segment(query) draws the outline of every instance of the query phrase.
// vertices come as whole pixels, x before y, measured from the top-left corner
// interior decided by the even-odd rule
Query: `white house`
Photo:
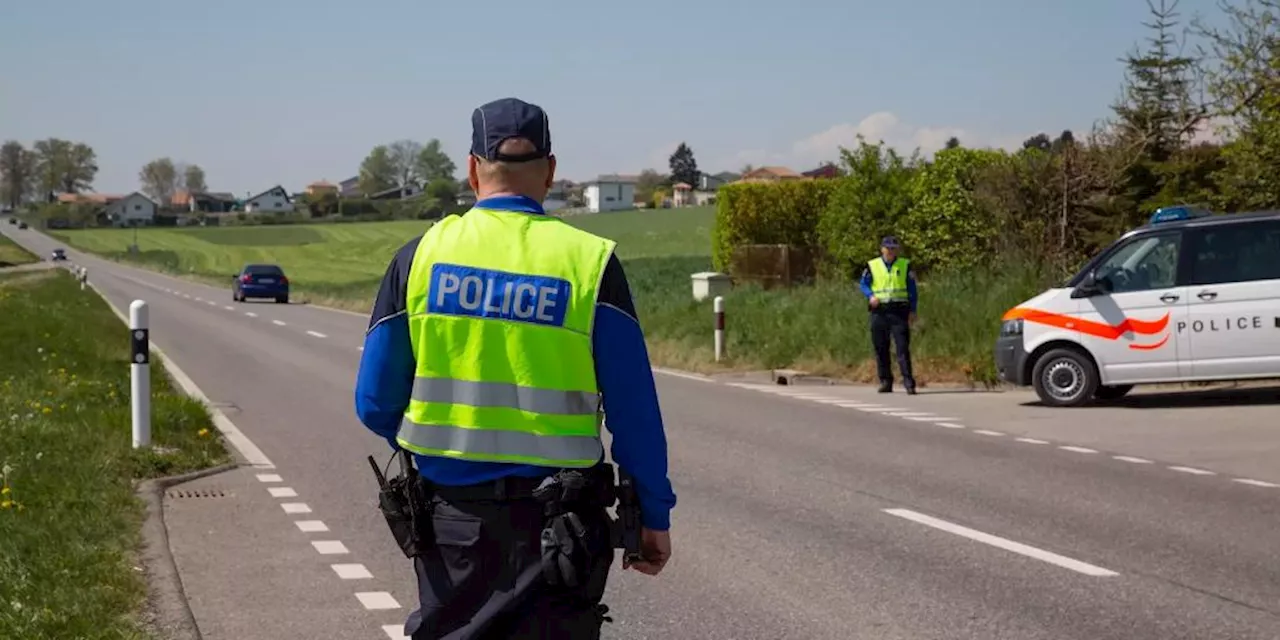
[[[616,175],[600,175],[599,179],[584,183],[584,197],[588,210],[592,212],[627,210],[634,208],[635,189],[638,179],[633,176],[624,176]]]
[[[105,211],[114,226],[153,225],[157,209],[156,203],[146,196],[139,192],[134,192],[122,197],[108,200]]]
[[[278,185],[260,194],[246,199],[244,207],[245,212],[290,212],[294,210],[293,203],[287,191],[282,186]]]

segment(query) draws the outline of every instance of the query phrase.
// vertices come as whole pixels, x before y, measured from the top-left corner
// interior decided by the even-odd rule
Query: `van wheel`
[[[1121,398],[1128,394],[1134,387],[1134,385],[1103,385],[1098,387],[1095,393],[1095,398],[1101,400],[1116,400]]]
[[[1095,397],[1099,387],[1099,377],[1095,366],[1087,356],[1075,349],[1056,349],[1047,353],[1038,360],[1033,370],[1033,386],[1041,401],[1047,405],[1058,407],[1076,407],[1086,404]]]

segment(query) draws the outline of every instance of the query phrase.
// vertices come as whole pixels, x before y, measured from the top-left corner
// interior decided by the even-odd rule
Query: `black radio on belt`
[[[367,456],[379,486],[378,504],[394,538],[406,557],[412,558],[420,555],[429,548],[433,540],[430,529],[430,500],[407,451],[400,450],[397,454],[401,461],[401,474],[388,480],[372,456]]]

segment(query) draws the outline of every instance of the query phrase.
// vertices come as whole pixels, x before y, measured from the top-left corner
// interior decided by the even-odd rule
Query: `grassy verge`
[[[815,287],[768,291],[742,286],[727,296],[728,362],[713,363],[711,302],[694,303],[689,275],[711,269],[710,234],[714,221],[713,207],[575,215],[566,222],[617,241],[656,364],[706,372],[791,367],[853,380],[870,381],[875,377],[865,302],[852,282],[823,284]],[[283,265],[293,284],[293,299],[364,313],[369,309],[388,260],[399,246],[427,228],[421,221],[331,225],[190,229],[148,229],[139,232],[141,253],[127,253],[132,230],[86,230],[60,233],[70,244],[112,258],[220,286],[229,286],[230,275],[246,262],[265,261]],[[1009,308],[1042,290],[1049,281],[1037,272],[1011,270],[997,273],[939,274],[921,283],[920,323],[913,335],[913,354],[918,376],[924,382],[994,382],[993,348],[1001,316]]]
[[[68,272],[56,271],[0,275],[0,468],[3,472],[0,510],[0,638],[148,638],[138,616],[145,600],[145,582],[134,561],[144,509],[134,493],[134,480],[214,466],[230,459],[213,429],[207,408],[178,391],[156,365],[152,377],[152,451],[134,451],[131,447],[129,396],[129,345],[125,327],[98,295],[81,291]]]
[[[33,263],[39,260],[36,256],[18,245],[6,236],[0,235],[0,268]]]

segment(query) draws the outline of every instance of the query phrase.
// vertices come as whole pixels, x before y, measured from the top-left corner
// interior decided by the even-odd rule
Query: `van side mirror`
[[[1113,292],[1113,284],[1108,276],[1097,277],[1096,272],[1090,272],[1084,276],[1079,284],[1073,291],[1071,295],[1072,298],[1084,298],[1107,294]]]

